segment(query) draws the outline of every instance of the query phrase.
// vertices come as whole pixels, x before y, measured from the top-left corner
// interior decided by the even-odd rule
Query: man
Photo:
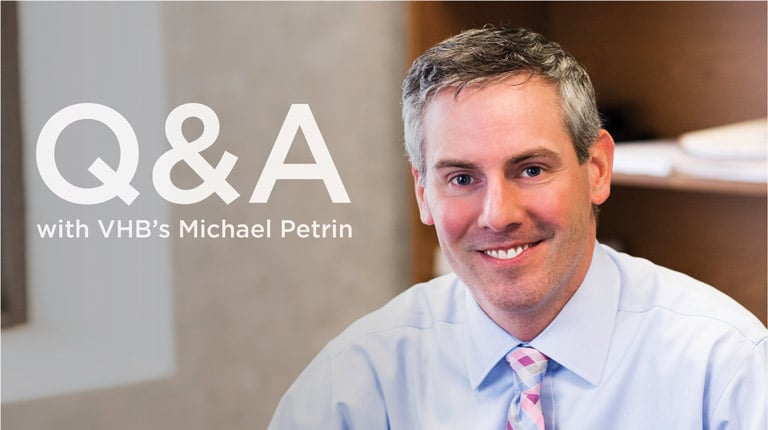
[[[455,273],[413,287],[383,307],[353,324],[315,358],[282,399],[270,427],[274,429],[750,429],[766,429],[767,340],[765,327],[752,315],[715,289],[676,272],[604,247],[596,242],[596,208],[608,198],[614,144],[609,134],[601,129],[591,82],[582,67],[556,44],[524,29],[487,28],[469,31],[436,45],[415,61],[404,83],[403,104],[406,140],[422,222],[435,226],[442,250]]]

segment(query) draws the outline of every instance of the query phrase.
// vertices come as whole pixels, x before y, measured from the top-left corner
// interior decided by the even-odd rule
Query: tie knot
[[[508,354],[506,358],[509,364],[521,381],[527,387],[531,387],[540,384],[547,367],[548,362],[548,358],[536,349],[528,347],[518,347]]]

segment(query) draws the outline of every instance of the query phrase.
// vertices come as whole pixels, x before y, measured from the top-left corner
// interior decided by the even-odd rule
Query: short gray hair
[[[557,43],[548,40],[541,35],[525,29],[504,27],[485,27],[464,32],[438,44],[426,51],[414,61],[403,83],[402,108],[406,149],[411,163],[419,172],[423,181],[426,167],[423,153],[424,141],[422,122],[426,105],[435,94],[445,88],[454,88],[456,96],[467,85],[488,85],[516,75],[539,76],[556,85],[559,92],[564,122],[573,142],[580,164],[589,160],[589,149],[598,136],[601,126],[592,83],[585,69]]]

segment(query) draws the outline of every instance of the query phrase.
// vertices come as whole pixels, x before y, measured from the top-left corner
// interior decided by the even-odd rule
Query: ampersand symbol
[[[211,146],[217,138],[219,133],[219,121],[215,112],[207,106],[199,103],[187,103],[177,107],[168,115],[165,125],[165,130],[167,139],[172,148],[158,158],[153,169],[153,183],[158,193],[169,202],[180,204],[192,204],[202,201],[214,192],[228,205],[240,195],[226,180],[238,158],[230,153],[225,151],[216,167],[212,167],[199,153],[205,149]],[[173,166],[182,160],[204,181],[198,186],[191,189],[180,189],[173,184],[170,176]],[[182,125],[185,120],[192,117],[200,119],[203,125],[203,130],[200,136],[191,142],[187,141],[182,132]]]

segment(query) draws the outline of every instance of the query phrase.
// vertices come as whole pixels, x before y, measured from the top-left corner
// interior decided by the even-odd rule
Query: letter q
[[[63,108],[52,116],[43,127],[38,138],[36,152],[37,167],[43,180],[50,190],[63,199],[75,204],[90,205],[103,203],[117,196],[129,206],[140,193],[130,185],[138,165],[139,151],[137,138],[128,121],[118,112],[104,105],[92,103],[80,103]],[[103,184],[90,188],[83,188],[72,184],[61,175],[55,160],[55,146],[62,131],[71,124],[81,120],[95,120],[107,126],[116,136],[120,151],[120,160],[116,170],[107,165],[101,158],[97,158],[88,169]]]

